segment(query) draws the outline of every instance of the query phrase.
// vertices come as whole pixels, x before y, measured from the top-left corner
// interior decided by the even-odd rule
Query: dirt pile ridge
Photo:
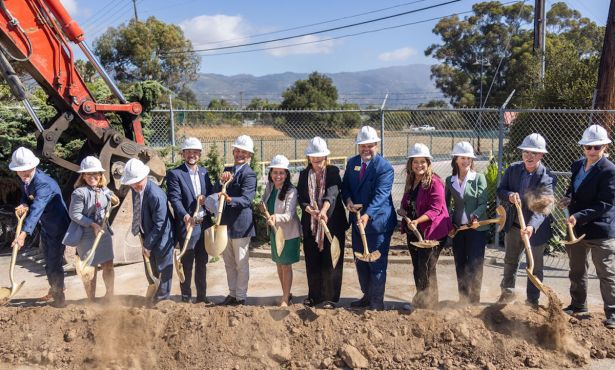
[[[501,305],[446,308],[439,311],[419,310],[407,315],[393,310],[384,312],[310,309],[295,305],[288,309],[252,306],[240,307],[212,307],[164,302],[151,309],[125,302],[121,305],[71,305],[64,309],[45,307],[0,307],[0,362],[9,367],[24,366],[75,369],[166,369],[177,368],[200,369],[331,368],[352,366],[387,369],[461,368],[472,369],[564,368],[582,366],[593,358],[615,358],[615,339],[611,331],[603,327],[600,315],[582,320],[571,318],[564,322],[567,345],[561,345],[552,338],[553,331],[547,329],[549,314],[544,308],[534,309],[524,305]]]

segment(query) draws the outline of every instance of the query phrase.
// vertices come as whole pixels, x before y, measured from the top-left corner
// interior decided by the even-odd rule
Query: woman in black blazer
[[[324,303],[323,308],[334,308],[340,297],[342,279],[345,233],[349,226],[346,214],[341,197],[341,179],[338,168],[328,164],[327,157],[330,153],[324,140],[319,137],[314,137],[309,143],[305,153],[308,158],[307,168],[300,172],[297,189],[299,205],[302,211],[301,221],[303,232],[303,241],[309,292],[304,304],[311,306]],[[320,219],[324,219],[333,237],[337,237],[340,243],[341,255],[336,267],[332,266],[330,245],[319,222]]]
[[[561,201],[562,205],[567,207],[570,214],[567,221],[572,225],[577,236],[585,234],[585,238],[576,244],[567,246],[570,266],[569,276],[571,283],[571,304],[563,310],[569,314],[587,313],[587,281],[588,255],[590,251],[600,283],[600,288],[603,300],[606,319],[604,323],[607,328],[615,330],[615,166],[605,155],[606,148],[611,142],[605,129],[598,125],[592,125],[585,131],[579,144],[583,146],[584,158],[573,163],[571,169],[572,175],[566,198]]]

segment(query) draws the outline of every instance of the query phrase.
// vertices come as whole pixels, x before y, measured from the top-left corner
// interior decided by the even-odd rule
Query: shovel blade
[[[550,293],[545,289],[545,287],[541,281],[533,274],[533,272],[526,268],[526,272],[528,277],[534,286],[542,292],[546,294]]]
[[[336,268],[338,262],[341,254],[340,246],[339,241],[337,237],[334,237],[330,247],[331,251],[331,255],[332,267]]]
[[[183,270],[183,266],[179,258],[179,252],[178,250],[174,250],[173,261],[174,266],[179,279],[182,284],[185,280],[185,275]]]
[[[11,296],[11,288],[5,287],[1,287],[0,290],[0,300],[8,300]],[[3,304],[5,304],[4,302]]]
[[[278,256],[280,255],[284,246],[285,242],[285,238],[283,230],[279,227],[276,230],[275,235],[275,239],[276,247],[278,252]]]
[[[421,242],[411,242],[410,244],[419,248],[426,249],[428,249],[433,248],[439,245],[439,242],[435,241],[425,241]]]
[[[156,278],[154,282],[149,284],[147,289],[146,292],[145,297],[149,299],[152,299],[155,295],[158,290],[159,284],[159,280],[157,279]]]
[[[356,252],[354,253],[356,258],[362,261],[367,262],[373,262],[377,260],[381,257],[381,255],[380,251],[376,250],[376,251],[367,254],[363,254]]]
[[[216,257],[222,254],[227,245],[228,239],[228,229],[226,225],[220,225],[216,227],[213,246],[213,251],[209,256]]]
[[[573,240],[569,241],[564,241],[563,244],[567,245],[571,245],[575,244],[584,239],[586,235],[584,234],[579,237]]]
[[[25,283],[25,281],[23,281],[17,285],[13,286],[10,294],[9,299],[14,297],[19,291],[23,286]]]

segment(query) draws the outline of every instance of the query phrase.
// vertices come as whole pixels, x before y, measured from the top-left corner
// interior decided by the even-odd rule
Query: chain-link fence
[[[474,109],[378,109],[331,111],[322,111],[185,110],[177,111],[159,110],[153,111],[149,142],[152,147],[167,147],[180,144],[185,137],[196,136],[203,141],[206,154],[214,145],[227,163],[232,162],[232,144],[237,135],[248,134],[254,139],[256,153],[255,158],[265,166],[274,155],[283,154],[290,159],[295,173],[305,166],[304,150],[309,139],[318,135],[327,141],[334,163],[343,169],[347,158],[358,153],[354,140],[360,126],[370,125],[377,129],[382,139],[380,151],[393,164],[395,171],[393,198],[396,205],[400,204],[405,182],[406,153],[409,147],[418,142],[426,144],[432,152],[434,170],[443,179],[451,174],[450,154],[454,144],[460,141],[469,141],[477,151],[476,170],[487,174],[491,216],[495,207],[495,191],[499,167],[500,173],[510,164],[521,159],[520,151],[516,148],[528,133],[538,132],[546,138],[549,152],[542,161],[557,176],[556,200],[564,196],[569,184],[571,163],[581,157],[581,148],[577,143],[586,127],[595,123],[610,127],[615,120],[615,111],[581,110]],[[555,234],[546,264],[552,268],[555,274],[565,275],[568,267],[562,242],[566,236],[562,210],[556,208],[553,213]]]

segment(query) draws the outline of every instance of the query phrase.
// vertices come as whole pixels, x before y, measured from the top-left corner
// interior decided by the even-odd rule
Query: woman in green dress
[[[299,261],[299,255],[301,228],[299,219],[296,212],[298,196],[296,188],[291,184],[288,159],[282,155],[276,155],[272,160],[269,167],[268,181],[263,198],[271,218],[266,221],[270,225],[283,230],[285,240],[284,247],[280,255],[278,255],[275,239],[275,233],[270,232],[271,255],[273,260],[277,265],[277,270],[283,293],[280,306],[285,307],[292,303],[292,294],[290,293],[293,279],[292,264]]]

